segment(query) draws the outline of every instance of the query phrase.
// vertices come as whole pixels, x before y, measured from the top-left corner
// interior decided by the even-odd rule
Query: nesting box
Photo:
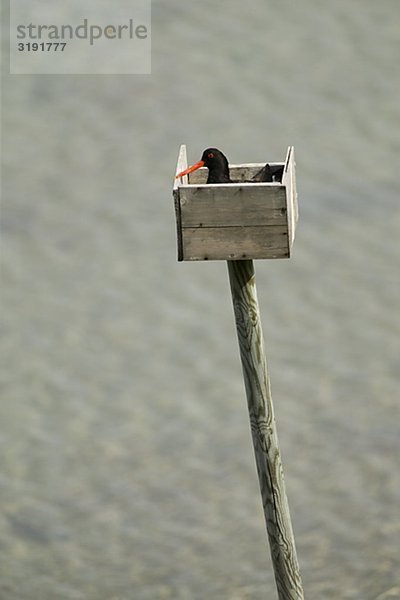
[[[181,178],[175,180],[173,191],[174,196],[177,228],[178,260],[192,261],[201,260],[232,260],[282,258],[290,258],[298,215],[295,171],[294,148],[289,146],[285,162],[269,162],[271,167],[283,167],[276,170],[280,175],[277,181],[265,183],[251,182],[252,179],[266,163],[230,164],[230,177],[236,183],[222,184],[207,184],[208,169],[203,167]],[[179,153],[176,174],[188,168],[186,146],[182,145]]]

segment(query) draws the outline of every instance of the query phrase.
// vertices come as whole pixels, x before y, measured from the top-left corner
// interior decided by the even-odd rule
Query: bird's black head
[[[227,158],[221,151],[216,148],[207,148],[202,155],[201,160],[209,170],[208,183],[221,183],[230,182],[229,169],[229,164]]]
[[[224,154],[219,150],[215,148],[207,148],[203,153],[201,160],[180,172],[176,174],[176,178],[180,178],[195,171],[196,170],[204,166],[208,168],[208,176],[207,183],[231,183],[229,172],[229,166],[228,161]]]

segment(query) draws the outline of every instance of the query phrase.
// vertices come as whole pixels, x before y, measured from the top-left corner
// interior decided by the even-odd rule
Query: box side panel
[[[230,176],[233,181],[241,182],[242,181],[251,181],[254,176],[264,167],[266,163],[249,163],[247,164],[230,164],[229,166]],[[208,175],[208,169],[204,167],[192,172],[189,176],[189,183],[196,185],[206,183]],[[284,162],[269,162],[271,167],[280,166],[284,166]]]
[[[176,224],[177,236],[177,257],[178,261],[184,260],[183,253],[182,230],[181,211],[180,207],[179,188],[173,190],[174,203],[175,211]]]
[[[175,175],[181,172],[187,168],[187,152],[186,145],[182,144],[179,151]],[[179,185],[184,184],[188,184],[188,177],[187,175],[181,178],[174,178],[174,184],[173,189],[177,189]]]
[[[173,189],[173,193],[175,213],[177,236],[177,255],[178,261],[183,261],[182,230],[180,204],[180,186],[182,183],[187,184],[188,180],[187,175],[182,178],[174,178]],[[187,168],[187,154],[186,145],[182,144],[179,151],[176,169],[176,174]]]
[[[296,228],[298,220],[298,208],[297,189],[296,182],[295,159],[294,148],[292,148],[291,161],[290,168],[291,174],[292,192],[291,199],[292,221],[292,235],[291,246],[294,241]]]
[[[284,225],[287,221],[286,192],[284,186],[279,184],[249,184],[243,185],[234,185],[180,186],[180,192],[182,227],[215,227]]]
[[[184,260],[231,260],[277,258],[289,257],[288,233],[286,225],[265,227],[261,226],[243,227],[184,228],[182,234],[183,252]]]
[[[296,189],[295,172],[294,148],[290,147],[288,151],[287,161],[286,161],[282,183],[286,186],[287,204],[287,214],[289,237],[289,246],[292,247],[294,241],[296,226],[298,218],[297,197]]]

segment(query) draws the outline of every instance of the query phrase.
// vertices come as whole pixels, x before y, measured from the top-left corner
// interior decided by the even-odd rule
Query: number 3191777
[[[21,51],[64,51],[67,44],[66,42],[39,42],[41,43],[33,42],[28,42],[24,43],[18,43],[18,50]]]

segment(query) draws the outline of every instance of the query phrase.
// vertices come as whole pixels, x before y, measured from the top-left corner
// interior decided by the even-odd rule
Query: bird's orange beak
[[[179,178],[192,172],[204,166],[205,162],[201,160],[176,175],[176,178]]]

